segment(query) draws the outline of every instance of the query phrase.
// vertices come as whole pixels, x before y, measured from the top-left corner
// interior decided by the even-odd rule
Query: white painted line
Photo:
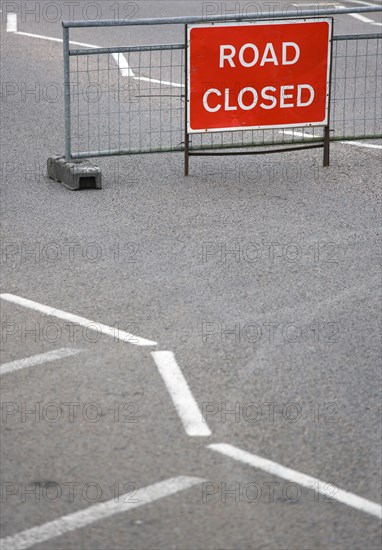
[[[341,141],[337,142],[339,143],[347,145],[352,145],[361,147],[368,148],[382,149],[382,146],[377,144],[371,144],[363,142],[351,141]],[[283,133],[288,135],[292,135],[298,137],[313,138],[315,137],[311,135],[303,132],[301,132],[290,130],[281,130],[278,132]]]
[[[116,340],[140,346],[155,346],[157,343],[153,341],[145,339],[124,331],[102,324],[95,322],[83,317],[79,316],[57,309],[11,294],[0,294],[0,298],[17,305],[31,309],[47,315],[62,319],[66,321],[86,327],[89,330],[93,330],[112,337]]]
[[[363,22],[368,23],[376,23],[371,19],[369,19],[369,18],[357,13],[351,14],[353,13],[349,14],[347,14],[354,18]]]
[[[314,138],[314,136],[306,133],[307,132],[301,132],[293,130],[281,130],[278,132],[299,137]]]
[[[373,25],[381,26],[382,24],[360,14],[355,14],[350,13],[346,14],[354,18],[366,23],[375,24]],[[298,4],[298,3],[291,4],[297,7],[306,7],[313,6],[318,9],[322,6],[323,7],[328,7],[332,3],[328,2],[323,4],[317,3],[302,3]],[[373,7],[379,7],[377,5],[359,0],[345,0],[350,3],[351,1],[355,3]],[[335,7],[340,8],[346,8],[346,6],[335,4]],[[332,4],[334,5],[334,1]]]
[[[116,62],[121,72],[122,76],[133,77],[134,77],[134,73],[130,67],[126,58],[122,53],[113,53],[112,56]]]
[[[111,54],[121,72],[122,76],[133,77],[138,80],[166,85],[181,88],[182,88],[186,85],[169,81],[160,80],[142,76],[135,76],[135,74],[129,65],[127,60],[125,56],[121,53],[115,53]],[[61,43],[64,41],[62,39],[41,35],[25,32],[18,31],[14,33],[16,34],[33,38]],[[70,41],[70,44],[78,46],[87,48],[96,49],[100,48],[100,46],[74,41]]]
[[[122,76],[130,77],[134,77],[135,79],[150,82],[171,86],[180,88],[184,87],[184,84],[150,78],[142,76],[135,76],[135,74],[129,65],[127,60],[125,56],[121,53],[115,53],[111,54],[113,58],[116,62],[121,72]],[[56,42],[62,43],[63,40],[56,38],[43,35],[39,35],[20,31],[21,32],[16,32],[16,34],[29,37]],[[77,45],[75,46],[85,47],[93,49],[100,48],[100,46],[84,43],[74,41],[70,41],[70,44]]]
[[[341,5],[336,2],[337,1],[320,2],[316,1],[318,2],[307,2],[293,3],[294,6],[298,7],[315,6],[329,8],[327,7],[333,6],[337,8],[348,8],[348,6]],[[376,4],[372,3],[362,0],[345,0],[346,3],[354,3],[378,8],[379,6]]]
[[[123,512],[127,512],[135,508],[149,504],[163,498],[192,487],[205,481],[204,479],[195,477],[180,476],[175,478],[171,478],[138,490],[137,494],[129,493],[119,496],[118,498],[103,502],[44,524],[21,532],[13,536],[7,537],[0,541],[0,546],[2,550],[23,550],[32,546],[63,535],[64,534],[86,526],[95,522]]]
[[[370,144],[361,142],[349,141],[342,141],[341,143],[346,144],[353,145],[355,146],[369,148],[382,149],[382,145],[374,144]]]
[[[379,504],[338,488],[336,493],[333,484],[327,483],[315,478],[283,466],[277,463],[242,450],[229,444],[212,444],[207,447],[229,457],[281,478],[288,480],[310,489],[315,490],[329,498],[334,499],[342,503],[382,519],[382,506]]]
[[[173,352],[169,351],[150,352],[155,362],[168,390],[186,432],[190,436],[210,436],[211,432],[207,424],[204,420],[200,410],[176,361]]]
[[[128,63],[127,59],[125,57],[122,53],[111,54],[115,60],[119,69],[120,69],[122,76],[134,76],[134,74]],[[50,41],[61,43],[64,41],[62,39],[41,35],[19,31],[14,34]],[[78,46],[87,48],[96,49],[100,48],[100,46],[74,41],[70,41],[70,45],[71,44]]]
[[[173,82],[160,80],[154,79],[147,77],[136,76],[135,78],[136,80],[140,80],[150,82],[162,84],[175,87],[184,87],[184,84],[181,84]]]
[[[7,13],[6,26],[6,32],[13,32],[13,33],[17,32],[17,14],[15,13]]]
[[[59,349],[44,353],[17,360],[0,365],[0,375],[19,370],[25,368],[50,362],[66,357],[78,354],[83,350],[78,349],[64,348]]]
[[[347,3],[354,3],[368,6],[375,7],[381,7],[377,5],[378,4],[368,2],[363,0],[346,0]]]
[[[16,34],[29,37],[50,41],[61,43],[63,42],[63,40],[58,38],[35,34],[26,32],[18,31]],[[98,48],[98,46],[93,45],[85,43],[70,41],[71,44],[77,45],[83,47],[94,48]]]
[[[332,1],[333,2],[327,1],[329,2],[308,2],[292,3],[293,6],[300,8],[310,7],[311,6],[319,8],[322,7],[327,9],[333,7],[337,8],[341,8],[345,6],[338,5],[336,2]]]

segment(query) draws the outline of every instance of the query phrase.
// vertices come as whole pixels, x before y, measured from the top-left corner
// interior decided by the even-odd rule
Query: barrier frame
[[[288,140],[283,143],[275,143],[273,138],[269,140],[265,139],[258,143],[249,143],[197,145],[190,144],[188,136],[183,142],[184,129],[181,124],[179,128],[180,143],[176,147],[172,144],[140,149],[127,147],[111,148],[79,148],[74,152],[72,141],[71,92],[70,79],[71,79],[70,64],[71,56],[84,56],[94,54],[111,54],[121,52],[135,52],[160,50],[185,50],[185,44],[165,44],[150,46],[125,46],[106,48],[83,49],[88,44],[80,44],[82,49],[70,49],[70,29],[91,28],[144,26],[161,25],[182,25],[211,22],[226,22],[233,21],[289,19],[314,18],[371,12],[378,13],[382,12],[382,6],[361,6],[363,7],[340,8],[336,7],[323,9],[318,6],[315,10],[298,8],[295,12],[275,11],[273,13],[231,14],[208,16],[191,16],[162,18],[126,20],[63,21],[64,96],[65,118],[65,157],[66,161],[89,158],[136,154],[154,152],[184,152],[187,164],[190,156],[200,154],[203,149],[205,155],[256,154],[263,154],[271,151],[247,151],[233,152],[228,149],[238,149],[250,147],[279,147],[273,152],[286,152],[292,150],[311,148],[315,146],[324,148],[324,166],[329,164],[329,141],[337,141],[363,139],[376,139],[382,137],[380,130],[376,129],[374,121],[374,130],[368,131],[360,131],[354,130],[348,135],[344,129],[342,133],[330,135],[329,128],[324,127],[324,140],[319,136],[303,136],[303,140]],[[334,50],[335,41],[382,39],[382,34],[346,35],[333,36],[333,27],[332,25],[331,64],[331,88],[335,68]],[[335,133],[337,119],[333,111],[329,115]],[[339,117],[339,124],[344,125],[345,121]],[[183,61],[187,64],[187,55]],[[374,94],[373,100],[379,99]],[[350,99],[344,96],[343,101]],[[338,105],[334,101],[332,105]]]

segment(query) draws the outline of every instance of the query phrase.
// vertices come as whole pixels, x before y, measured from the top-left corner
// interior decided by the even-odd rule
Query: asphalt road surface
[[[72,192],[46,176],[46,160],[51,154],[64,152],[63,100],[53,101],[45,94],[48,83],[62,83],[62,44],[22,33],[62,39],[61,19],[81,19],[95,9],[105,18],[180,16],[231,12],[235,3],[166,1],[82,2],[45,2],[2,2],[1,7],[2,236],[1,449],[2,466],[1,535],[3,549],[39,548],[76,549],[378,549],[381,544],[381,419],[380,258],[381,140],[370,140],[360,144],[332,143],[330,168],[323,168],[319,150],[253,157],[191,158],[191,176],[184,178],[182,153],[125,156],[96,160],[103,172],[103,189]],[[133,28],[75,29],[70,39],[103,46],[181,42],[182,26]],[[336,34],[364,34],[381,32],[381,14],[372,12],[357,18],[346,14],[336,19]],[[259,7],[284,9],[291,2],[257,3]],[[343,0],[343,7],[378,3]],[[234,9],[244,9],[249,2],[236,2]]]

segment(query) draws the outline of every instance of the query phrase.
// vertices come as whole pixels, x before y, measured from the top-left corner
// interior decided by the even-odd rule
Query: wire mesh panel
[[[183,50],[178,48],[159,49],[149,46],[129,51],[109,53],[98,53],[94,51],[70,57],[71,120],[72,136],[72,157],[163,151],[181,150],[184,107],[184,89]]]
[[[362,36],[337,37],[334,44],[333,71],[335,78],[333,82],[332,97],[332,115],[334,135],[335,139],[349,139],[381,136],[382,132],[382,76],[381,49],[382,35],[366,35]]]
[[[185,48],[183,44],[171,44],[120,48],[75,50],[70,50],[69,54],[71,158],[77,158],[168,151],[180,151],[184,150],[185,72]],[[381,34],[334,37],[331,112],[331,139],[356,139],[382,136],[381,119],[382,92],[381,63]],[[290,129],[250,130],[195,134],[190,137],[190,149],[240,148],[267,145],[276,145],[322,141],[323,129],[318,127]]]

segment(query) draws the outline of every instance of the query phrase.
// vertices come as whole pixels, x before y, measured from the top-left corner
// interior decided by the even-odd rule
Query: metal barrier
[[[67,160],[139,153],[184,151],[185,43],[107,48],[100,48],[78,43],[86,48],[70,49],[69,28],[151,25],[179,25],[209,21],[294,18],[382,11],[382,6],[344,9],[301,10],[297,13],[279,13],[216,16],[210,17],[182,17],[119,21],[113,20],[64,22],[65,156]],[[381,46],[382,34],[334,36],[331,113],[330,118],[331,140],[350,140],[382,137],[382,103]],[[250,130],[191,135],[190,150],[256,147],[270,145],[286,145],[322,141],[323,128],[295,128],[287,130]]]

